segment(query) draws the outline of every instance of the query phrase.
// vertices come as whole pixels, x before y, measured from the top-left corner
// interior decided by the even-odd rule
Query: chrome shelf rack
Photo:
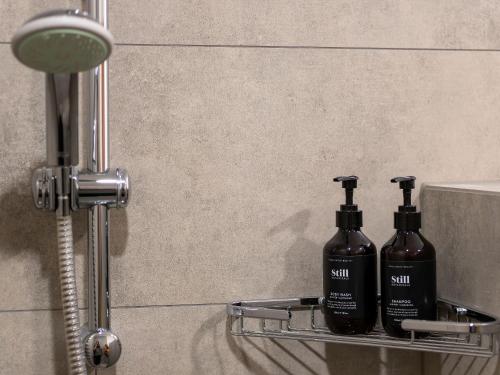
[[[324,323],[322,311],[323,297],[238,301],[227,304],[227,313],[230,319],[231,334],[237,336],[261,337],[275,339],[288,339],[343,344],[391,348],[484,357],[492,357],[497,354],[496,334],[500,332],[500,321],[495,317],[452,302],[440,299],[438,303],[439,317],[437,321],[407,320],[402,321],[402,327],[410,332],[410,338],[406,339],[390,337],[384,331],[379,322],[374,330],[370,334],[356,335],[340,335],[331,333]],[[418,338],[418,332],[427,332],[431,334],[423,338]]]

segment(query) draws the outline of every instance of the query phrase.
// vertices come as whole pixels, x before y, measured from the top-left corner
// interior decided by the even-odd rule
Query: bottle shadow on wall
[[[220,346],[223,340],[217,340],[221,337],[220,330],[226,320],[226,315],[225,311],[219,311],[202,322],[200,327],[195,333],[192,338],[190,354],[191,354],[192,374],[203,374],[211,372],[222,375],[226,374],[225,365],[227,357]],[[239,350],[235,348],[239,357]]]
[[[283,374],[294,375],[306,374],[319,375],[324,367],[325,358],[321,350],[308,343],[289,340],[282,341],[271,339],[264,339],[235,336],[231,334],[231,318],[228,318],[225,311],[221,311],[204,321],[192,339],[191,356],[191,362],[194,368],[193,373],[203,373],[232,374],[237,371],[234,367],[235,361],[249,373],[261,375]],[[293,237],[292,243],[286,252],[285,263],[285,276],[276,287],[271,297],[294,296],[301,296],[312,285],[319,285],[321,281],[321,246],[306,238],[306,231],[309,225],[311,214],[309,210],[302,210],[293,215],[271,229],[268,233],[268,237],[274,237],[280,234]],[[224,330],[225,340],[221,340],[221,330]],[[318,360],[323,362],[318,366]]]
[[[257,375],[272,375],[276,374],[297,375],[307,374],[312,375],[322,375],[322,365],[318,365],[318,361],[325,361],[324,357],[313,344],[297,341],[254,338],[231,335],[231,319],[228,319],[225,310],[215,313],[203,322],[192,338],[191,351],[191,363],[193,367],[190,373],[197,374],[216,374],[220,375],[240,373],[243,367],[245,373],[249,373]]]
[[[64,340],[64,331],[61,308],[58,263],[57,238],[55,213],[35,208],[31,192],[31,176],[33,171],[28,170],[27,174],[13,182],[12,187],[3,193],[0,198],[0,258],[7,265],[17,257],[20,264],[27,258],[32,258],[22,267],[34,267],[32,273],[39,274],[42,279],[38,285],[38,279],[35,284],[35,291],[29,291],[33,297],[28,306],[25,302],[18,306],[1,306],[5,310],[17,309],[28,310],[47,310],[38,314],[50,314],[51,334],[54,341],[50,343],[52,350],[52,358],[61,358],[61,354],[66,352]],[[123,254],[127,239],[127,220],[125,210],[116,210],[120,212],[113,214],[111,222],[110,235],[112,239],[111,255],[119,256]],[[87,253],[87,210],[72,212],[74,248],[76,256],[82,256]],[[16,279],[24,276],[11,274],[7,272],[3,281],[4,289],[11,290],[8,294],[22,293],[16,284]],[[35,317],[32,330],[32,334],[38,342],[43,342],[47,339],[44,333],[40,331],[39,319]],[[34,368],[46,361],[46,352],[36,350],[33,354]],[[54,362],[56,375],[62,375],[67,373],[66,360]],[[83,290],[79,290],[81,296],[86,297],[87,273],[86,255],[84,257],[83,267],[84,281]],[[37,298],[37,294],[48,295],[47,301]],[[80,274],[82,270],[76,269]],[[79,308],[84,309],[86,305]],[[9,299],[5,298],[4,303]]]
[[[318,296],[322,295],[322,246],[307,238],[306,231],[310,224],[311,210],[301,210],[283,221],[271,229],[268,233],[268,237],[275,237],[282,233],[294,240],[285,253],[283,277],[274,289],[272,297],[297,297],[317,295]]]

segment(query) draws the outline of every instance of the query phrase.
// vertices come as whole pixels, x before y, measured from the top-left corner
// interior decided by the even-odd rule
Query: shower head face
[[[90,70],[105,61],[111,53],[113,42],[113,38],[110,32],[97,22],[78,10],[58,10],[41,14],[29,20],[17,31],[12,40],[12,51],[19,61],[30,68],[48,73],[75,73]]]

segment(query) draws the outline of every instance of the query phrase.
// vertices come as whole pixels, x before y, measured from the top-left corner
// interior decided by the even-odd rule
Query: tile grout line
[[[257,49],[294,49],[317,50],[350,50],[373,51],[411,51],[434,52],[500,52],[500,49],[488,48],[435,48],[413,47],[378,47],[356,46],[325,46],[303,45],[252,45],[230,44],[207,44],[161,43],[119,43],[115,43],[116,46],[123,47],[159,47],[182,48],[224,48]],[[11,43],[7,41],[0,41],[0,45],[10,45]]]
[[[117,310],[122,309],[120,310],[129,309],[136,309],[159,308],[164,308],[187,307],[194,307],[217,306],[224,306],[227,304],[225,303],[221,303],[216,302],[212,303],[189,304],[164,304],[142,305],[129,305],[117,306],[111,307],[111,310]]]
[[[378,47],[356,46],[325,46],[303,45],[251,45],[229,44],[196,44],[160,43],[156,44],[152,43],[115,43],[116,46],[157,47],[187,48],[191,47],[198,48],[232,48],[265,49],[306,49],[329,50],[351,50],[396,51],[417,51],[440,52],[500,52],[500,49],[476,48],[442,48],[396,47]]]
[[[140,305],[126,305],[112,306],[110,310],[140,309],[157,308],[169,308],[192,307],[219,306],[225,306],[227,303],[219,303],[215,302],[213,303],[187,304],[162,304]],[[62,308],[42,308],[38,309],[22,309],[4,310],[0,310],[0,314],[9,313],[39,312],[53,312],[62,311]],[[88,309],[86,307],[82,307],[78,309],[81,311],[85,311]]]

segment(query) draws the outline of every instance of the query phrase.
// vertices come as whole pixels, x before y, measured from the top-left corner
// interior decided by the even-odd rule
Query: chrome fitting
[[[82,208],[87,208],[97,205],[104,205],[110,208],[122,208],[127,206],[130,193],[130,185],[127,171],[123,169],[118,169],[105,173],[79,173],[76,167],[44,167],[35,170],[32,180],[32,187],[34,203],[37,208],[54,211],[57,210],[64,214],[69,214],[69,199],[71,199],[71,209],[75,211]]]
[[[119,169],[105,173],[86,173],[74,174],[72,178],[72,206],[73,210],[90,207],[98,204],[116,208],[126,207],[128,203],[129,193],[129,179],[126,170]]]
[[[55,211],[57,202],[56,199],[56,183],[54,174],[52,169],[44,167],[35,170],[32,179],[32,188],[34,203],[36,208],[48,210]]]
[[[37,208],[46,210],[55,211],[58,216],[64,216],[69,215],[71,207],[69,198],[70,192],[70,181],[72,172],[75,168],[62,166],[57,166],[55,167],[43,167],[35,170],[32,180],[32,188],[34,203]]]
[[[84,339],[86,358],[89,365],[94,368],[107,368],[112,366],[119,360],[121,353],[121,343],[118,337],[110,331],[105,329],[100,328],[95,332],[90,334]]]

